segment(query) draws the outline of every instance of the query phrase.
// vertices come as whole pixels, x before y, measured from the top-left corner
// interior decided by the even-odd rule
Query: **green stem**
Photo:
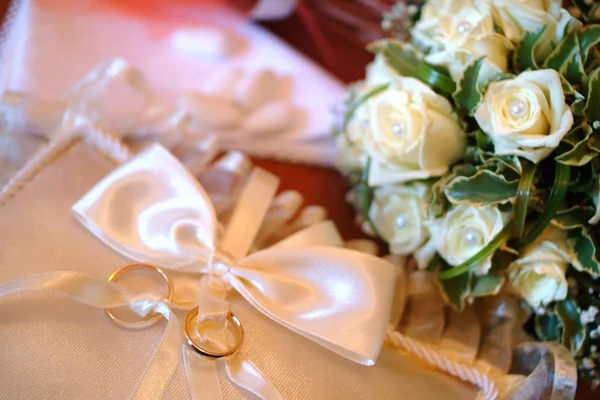
[[[369,213],[370,209],[373,199],[373,193],[371,189],[368,184],[368,180],[370,169],[372,159],[368,158],[363,173],[361,181],[361,186],[362,208],[363,216],[369,225],[373,232],[377,237],[382,238],[378,231],[375,224],[372,220]]]
[[[518,242],[521,246],[526,245],[534,241],[542,232],[550,222],[555,215],[561,205],[562,205],[566,195],[570,181],[570,166],[563,164],[557,162],[555,168],[555,176],[550,195],[541,214],[533,226]]]
[[[522,160],[522,162],[527,163],[525,166],[519,183],[515,205],[515,220],[513,224],[513,237],[518,239],[523,236],[527,213],[528,203],[531,191],[533,179],[538,165]]]
[[[458,266],[442,271],[438,272],[438,279],[443,280],[451,279],[468,272],[474,267],[482,262],[495,253],[497,249],[501,247],[510,237],[510,233],[512,229],[512,225],[510,221],[496,237],[482,249],[469,259]]]

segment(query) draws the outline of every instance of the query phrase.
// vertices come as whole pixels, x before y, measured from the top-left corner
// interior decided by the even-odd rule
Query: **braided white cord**
[[[4,204],[18,192],[48,164],[58,156],[62,152],[69,147],[76,138],[75,135],[64,135],[52,142],[42,151],[37,153],[27,162],[26,166],[19,170],[8,182],[5,186],[0,189],[0,205]]]
[[[388,330],[386,337],[386,341],[394,346],[403,350],[415,356],[440,370],[460,379],[461,380],[472,384],[480,388],[480,398],[487,400],[493,400],[497,399],[499,395],[499,391],[495,381],[486,373],[474,367],[469,366],[451,359],[435,350],[396,331]]]
[[[120,164],[126,161],[131,157],[131,153],[128,147],[122,143],[119,137],[108,131],[102,129],[94,125],[91,125],[85,135],[86,141],[92,144],[102,152],[116,162]]]
[[[77,140],[83,138],[96,147],[115,162],[120,163],[125,161],[130,157],[130,153],[127,147],[117,138],[112,134],[94,126],[87,126],[80,129],[73,130],[62,134],[56,135],[44,149],[33,156],[22,169],[19,170],[4,186],[0,188],[0,205],[4,204],[20,191],[24,186],[49,164],[53,162],[61,153],[65,151]]]

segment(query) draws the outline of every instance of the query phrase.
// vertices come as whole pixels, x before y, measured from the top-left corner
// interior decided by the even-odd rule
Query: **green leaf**
[[[450,205],[445,195],[444,190],[445,188],[451,180],[458,176],[471,176],[475,174],[476,170],[474,166],[470,164],[460,164],[453,167],[451,172],[446,174],[439,179],[432,186],[432,198],[428,208],[428,214],[430,217],[437,218],[441,217],[446,211]]]
[[[563,229],[571,229],[582,228],[586,226],[588,218],[585,211],[581,206],[577,205],[570,208],[566,210],[558,211],[554,217],[551,222],[553,225]]]
[[[466,300],[469,295],[469,290],[471,278],[470,274],[464,274],[444,281],[440,281],[443,295],[449,304],[459,311],[464,308]]]
[[[600,43],[600,25],[589,25],[584,27],[576,33],[579,42],[580,52],[582,56],[583,62],[585,65],[588,60],[590,50],[595,46]]]
[[[399,42],[393,41],[388,41],[380,46],[380,51],[389,65],[401,75],[404,76],[417,77],[417,67],[420,62],[414,51],[408,46]]]
[[[577,126],[572,129],[563,137],[562,142],[568,143],[570,145],[574,147],[580,142],[589,138],[592,131],[591,127],[585,122]]]
[[[588,144],[588,137],[578,143],[570,150],[556,157],[555,160],[560,163],[567,165],[580,167],[588,163],[593,159],[598,156],[599,153],[591,149]]]
[[[527,213],[528,204],[533,181],[537,168],[537,164],[534,164],[528,161],[523,161],[526,162],[523,171],[523,173],[519,181],[515,204],[515,219],[513,227],[513,237],[518,239],[522,237],[524,230]]]
[[[438,89],[448,96],[455,91],[455,83],[445,72],[438,68],[427,64],[417,54],[414,48],[409,45],[393,40],[388,40],[383,42],[378,43],[376,47],[383,56],[390,67],[397,71],[400,75],[417,78],[430,86]]]
[[[471,280],[472,284],[471,291],[471,297],[479,297],[490,296],[498,294],[505,282],[505,277],[503,271],[514,261],[515,257],[511,252],[499,250],[493,255],[492,261],[492,265],[489,272],[484,276],[473,276]]]
[[[581,312],[573,299],[568,299],[556,303],[554,310],[555,314],[562,324],[563,328],[561,338],[561,343],[569,349],[572,355],[577,355],[583,343],[586,336],[585,326],[581,323]]]
[[[543,68],[550,68],[557,71],[567,78],[570,83],[579,84],[583,83],[586,77],[586,73],[585,66],[589,66],[589,60],[590,52],[600,41],[600,26],[596,25],[589,25],[578,31],[567,34],[560,42],[547,58],[543,65]]]
[[[598,68],[589,76],[588,83],[588,89],[586,105],[583,111],[585,118],[589,121],[593,121],[600,120],[600,68]]]
[[[417,78],[431,87],[436,88],[442,92],[446,95],[451,95],[456,89],[456,85],[452,79],[444,72],[421,61],[418,66],[417,71]]]
[[[585,98],[579,98],[581,99],[576,99],[571,105],[571,109],[574,115],[576,116],[583,117],[586,104]]]
[[[478,87],[479,74],[485,58],[481,57],[470,64],[465,70],[462,77],[459,82],[456,91],[453,95],[454,100],[461,110],[467,114],[472,115],[477,106],[481,102],[482,94]]]
[[[508,223],[499,234],[482,249],[469,259],[458,266],[438,272],[438,279],[442,281],[451,279],[463,275],[495,253],[500,247],[506,243],[510,236],[510,232],[512,228],[511,223]]]
[[[515,172],[519,177],[523,172],[523,167],[520,159],[516,156],[505,156],[495,155],[487,161],[495,160],[496,160]]]
[[[549,197],[541,214],[532,227],[519,241],[519,245],[525,245],[534,241],[550,222],[562,204],[567,193],[570,181],[570,175],[571,167],[560,163],[556,163],[554,183]]]
[[[518,156],[498,155],[491,151],[486,151],[480,148],[468,147],[464,157],[465,161],[474,164],[498,163],[511,170],[518,176],[522,175],[523,167],[521,161]]]
[[[538,338],[543,341],[554,341],[558,342],[560,338],[560,333],[562,326],[559,319],[552,313],[545,313],[543,314],[539,314],[535,316],[535,332]]]
[[[573,33],[567,36],[560,41],[558,45],[551,53],[544,62],[543,67],[544,69],[548,68],[553,69],[559,72],[565,63],[576,54],[580,52],[579,41],[576,35]]]
[[[565,103],[570,104],[578,98],[583,98],[573,87],[569,81],[563,76],[559,75],[561,80],[562,88],[565,95]]]
[[[502,176],[494,173],[488,170],[480,170],[475,175],[468,177],[464,177],[460,176],[453,179],[446,187],[444,191],[449,201],[455,204],[462,203],[467,203],[478,206],[482,206],[500,203],[508,202],[516,196],[518,187],[518,181],[509,182]]]
[[[573,170],[572,178],[569,187],[569,194],[583,194],[588,195],[593,192],[593,187],[598,176],[594,172],[592,166],[593,162],[600,160],[600,158],[595,158],[593,161],[581,167],[577,168]]]
[[[388,39],[380,39],[382,40],[377,40],[370,43],[366,46],[366,50],[370,52],[375,54],[378,53],[387,46],[390,40]]]
[[[588,139],[587,144],[590,149],[596,152],[600,153],[600,134],[595,134]]]
[[[494,295],[498,294],[503,285],[505,281],[505,277],[499,273],[491,273],[484,276],[480,276],[474,277],[474,283],[470,294],[474,297],[481,297]]]
[[[479,148],[485,151],[492,151],[493,149],[493,143],[488,135],[487,135],[480,130],[476,130],[475,134],[477,145]]]
[[[589,233],[586,229],[580,229],[573,237],[574,243],[571,256],[571,263],[578,271],[585,271],[591,275],[596,276],[600,275],[600,264],[596,256],[596,246]]]
[[[362,105],[369,99],[374,96],[381,93],[386,90],[389,86],[389,84],[384,84],[375,87],[371,90],[361,97],[354,101],[352,105],[346,114],[343,123],[342,129],[345,133],[348,124],[352,118],[357,109]]]
[[[580,53],[575,53],[563,66],[560,72],[571,83],[580,84],[585,80],[586,76]]]
[[[536,32],[526,31],[523,38],[523,39],[515,49],[513,62],[519,72],[530,70],[535,70],[539,69],[534,57],[535,51],[546,28],[546,26],[542,26]]]

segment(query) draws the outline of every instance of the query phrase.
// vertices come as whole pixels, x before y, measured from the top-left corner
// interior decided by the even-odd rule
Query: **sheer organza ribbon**
[[[72,208],[74,212],[89,230],[111,247],[130,258],[182,272],[201,274],[198,302],[198,335],[217,347],[228,347],[223,335],[229,304],[225,299],[228,290],[235,290],[259,311],[274,321],[340,355],[352,361],[367,365],[374,363],[381,347],[389,319],[395,279],[394,267],[386,261],[369,255],[333,246],[342,244],[334,225],[328,222],[316,225],[295,234],[270,248],[247,255],[277,190],[278,179],[264,170],[256,169],[251,173],[225,228],[218,224],[212,203],[204,190],[175,157],[159,145],[153,145],[103,179]],[[251,393],[263,399],[280,398],[279,393],[247,358],[243,349],[233,357],[225,360],[209,361],[192,355],[188,349],[184,351],[187,375],[194,397],[220,398],[220,391],[214,371],[221,369],[244,394]]]

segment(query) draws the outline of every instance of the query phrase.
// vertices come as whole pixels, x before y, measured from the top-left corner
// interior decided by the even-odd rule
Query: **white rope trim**
[[[131,154],[128,148],[114,135],[95,126],[89,125],[78,129],[61,134],[56,135],[44,149],[33,156],[0,190],[0,205],[4,204],[17,194],[21,189],[48,165],[56,160],[60,154],[61,154],[77,141],[83,139],[97,148],[105,155],[115,162],[120,164],[130,158]]]
[[[480,390],[480,394],[479,398],[486,400],[496,400],[499,396],[499,390],[497,385],[493,378],[488,374],[477,368],[469,366],[454,360],[425,345],[402,334],[396,331],[388,330],[386,337],[386,341],[390,344],[411,354],[424,361],[430,365],[459,379],[477,386]]]
[[[128,147],[121,142],[120,138],[111,132],[102,129],[96,126],[91,125],[85,135],[86,142],[90,143],[114,161],[120,164],[128,160],[132,155]]]

